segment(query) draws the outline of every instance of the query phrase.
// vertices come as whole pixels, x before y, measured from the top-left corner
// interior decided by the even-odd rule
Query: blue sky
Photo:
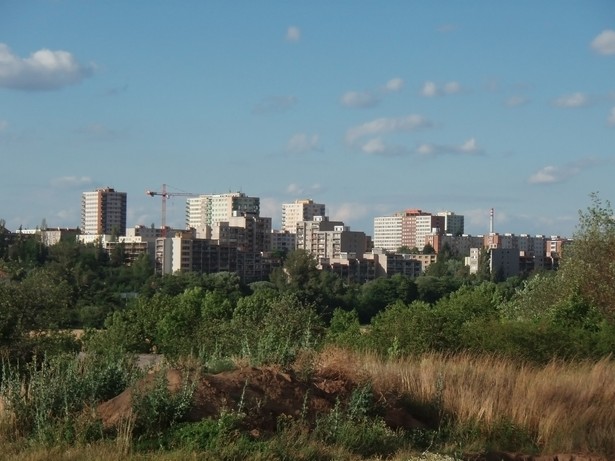
[[[238,190],[261,198],[261,213],[279,227],[282,203],[305,197],[326,204],[329,217],[372,235],[374,218],[412,207],[434,212],[447,210],[466,215],[466,233],[488,233],[489,209],[495,208],[495,231],[571,236],[578,221],[578,211],[589,206],[589,193],[598,192],[601,198],[615,202],[615,4],[612,0],[492,1],[252,1],[0,0],[0,214],[9,229],[38,226],[44,217],[49,226],[79,226],[81,192],[106,185],[128,193],[129,225],[160,223],[160,198],[145,196],[145,190],[169,185],[170,192],[219,193]],[[169,198],[167,223],[183,227],[185,196]]]

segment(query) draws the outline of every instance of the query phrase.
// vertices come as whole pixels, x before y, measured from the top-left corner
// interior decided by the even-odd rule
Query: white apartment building
[[[197,197],[187,199],[186,210],[186,224],[187,228],[195,228],[199,234],[206,231],[207,226],[211,227],[222,221],[227,221],[234,216],[240,216],[247,213],[259,216],[260,210],[260,198],[256,197],[248,197],[245,193],[239,192],[231,192],[233,193],[219,194],[201,195]]]
[[[297,249],[305,250],[309,252],[318,259],[323,259],[340,258],[342,254],[349,253],[353,254],[353,258],[362,258],[367,249],[367,238],[364,232],[356,231],[351,231],[349,227],[344,225],[343,222],[336,222],[328,221],[327,217],[319,216],[315,216],[312,221],[304,221],[299,223],[297,227]]]
[[[282,231],[287,231],[294,234],[297,230],[297,223],[307,221],[311,221],[316,216],[325,216],[325,205],[315,203],[310,199],[303,199],[301,200],[297,200],[293,203],[286,203],[282,205]]]
[[[444,226],[443,233],[455,235],[462,235],[464,232],[464,222],[465,220],[463,215],[458,215],[453,212],[449,211],[442,211],[437,213],[437,216],[441,216],[444,217]]]
[[[374,235],[373,244],[374,248],[383,249],[390,251],[397,251],[402,245],[402,216],[398,214],[391,216],[378,217],[374,218]]]
[[[417,247],[417,249],[422,250],[426,243],[426,237],[433,233],[442,233],[443,229],[440,227],[442,219],[439,219],[430,214],[420,214],[415,216],[413,215],[404,217],[404,220],[409,221],[415,221],[414,226],[415,232],[414,239],[407,242],[402,242],[407,246],[411,248]]]
[[[127,194],[124,192],[117,192],[113,188],[99,188],[94,191],[82,193],[81,208],[81,225],[80,227],[82,234],[96,235],[117,233],[117,235],[125,235],[126,231],[127,203]]]
[[[296,248],[296,232],[292,232],[279,230],[272,230],[271,235],[271,250],[275,252],[279,251],[288,253]]]

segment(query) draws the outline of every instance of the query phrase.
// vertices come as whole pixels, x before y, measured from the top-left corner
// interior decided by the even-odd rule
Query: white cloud
[[[400,78],[397,77],[390,80],[386,83],[385,87],[385,91],[390,92],[400,92],[404,85],[404,80]]]
[[[421,155],[431,155],[435,153],[435,146],[431,144],[423,143],[417,147],[416,152]]]
[[[257,114],[269,114],[285,112],[295,106],[297,102],[297,97],[290,95],[279,95],[275,96],[270,96],[262,100],[252,109],[252,113]]]
[[[601,32],[591,43],[592,49],[598,53],[604,55],[615,55],[615,30],[608,29]]]
[[[563,108],[576,108],[586,106],[589,102],[588,97],[584,93],[579,92],[561,96],[554,101],[555,106]]]
[[[571,176],[571,172],[564,168],[559,167],[550,165],[542,168],[531,176],[527,181],[531,184],[543,184],[554,183],[562,181],[567,178]]]
[[[611,126],[615,126],[615,107],[613,107],[607,120],[608,125]]]
[[[65,176],[61,177],[55,178],[50,181],[50,185],[54,187],[67,189],[78,188],[86,186],[91,185],[93,182],[91,178],[87,176]]]
[[[327,207],[329,216],[332,221],[342,221],[346,226],[350,220],[356,221],[369,216],[372,212],[365,203],[360,202],[356,203],[350,202],[343,202],[345,203],[333,204]],[[370,233],[367,229],[354,229],[365,232]]]
[[[351,108],[368,108],[373,107],[379,104],[384,96],[391,93],[396,93],[402,90],[404,85],[404,80],[398,77],[396,77],[391,79],[382,86],[374,90],[356,91],[348,91],[341,96],[340,101],[343,106]]]
[[[375,106],[379,103],[379,99],[376,95],[372,93],[367,91],[363,92],[349,91],[344,94],[341,99],[342,106],[353,108],[366,108]]]
[[[318,192],[322,190],[322,186],[320,184],[316,183],[306,187],[295,183],[290,183],[286,189],[286,193],[297,196],[301,196],[310,195]]]
[[[527,97],[515,95],[510,97],[505,101],[505,105],[509,107],[516,107],[524,105],[528,102],[528,101]]]
[[[425,156],[432,156],[450,154],[479,155],[484,153],[482,148],[480,148],[475,138],[472,137],[460,145],[449,145],[425,143],[421,144],[416,148],[415,152],[420,155]]]
[[[279,200],[272,197],[260,197],[260,215],[262,216],[271,217],[274,224],[273,227],[277,229],[280,225],[281,217],[282,202]]]
[[[437,87],[435,83],[430,81],[426,81],[428,82],[425,82],[421,91],[421,94],[426,97],[433,97],[438,95],[438,91]]]
[[[301,154],[313,151],[318,151],[322,150],[322,149],[319,143],[319,135],[315,134],[310,135],[303,133],[297,133],[291,137],[287,144],[287,150],[292,153]]]
[[[286,33],[286,40],[292,42],[296,42],[300,40],[301,38],[301,33],[300,29],[296,26],[289,26]]]
[[[386,147],[383,142],[381,138],[374,138],[367,141],[361,148],[365,153],[370,154],[382,154],[386,151]]]
[[[461,91],[461,85],[457,82],[453,81],[445,84],[443,89],[444,93],[449,94],[453,94],[457,93]]]
[[[528,179],[528,183],[533,184],[552,184],[565,181],[572,177],[577,175],[589,167],[594,166],[600,163],[600,161],[594,158],[587,158],[577,161],[560,166],[548,165],[542,168],[533,174]]]
[[[445,83],[441,88],[433,81],[426,81],[423,85],[420,94],[425,97],[433,97],[448,94],[453,94],[461,92],[462,88],[459,82],[453,81]]]
[[[76,131],[78,134],[94,140],[101,141],[107,141],[111,140],[124,139],[128,135],[128,131],[124,129],[120,130],[112,129],[101,123],[92,123],[79,128]]]
[[[478,148],[477,143],[475,138],[470,138],[470,139],[463,143],[459,148],[460,152],[470,153],[474,153],[478,152]]]
[[[364,136],[369,136],[380,135],[388,133],[405,132],[410,132],[431,127],[432,123],[423,117],[419,115],[412,114],[404,117],[394,118],[380,118],[351,128],[347,130],[346,137],[347,142],[352,144],[358,139]]]
[[[13,54],[9,47],[5,43],[0,43],[0,87],[27,91],[54,90],[68,85],[77,84],[93,74],[95,68],[93,64],[86,65],[80,64],[68,51],[42,49],[33,53],[28,58],[21,58]]]

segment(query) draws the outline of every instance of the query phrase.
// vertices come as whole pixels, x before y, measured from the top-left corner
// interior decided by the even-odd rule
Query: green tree
[[[591,205],[584,211],[579,211],[579,221],[572,245],[564,250],[559,271],[562,281],[562,288],[566,287],[580,296],[587,302],[612,320],[615,320],[615,254],[615,216],[609,200],[602,201],[597,193],[591,193]]]

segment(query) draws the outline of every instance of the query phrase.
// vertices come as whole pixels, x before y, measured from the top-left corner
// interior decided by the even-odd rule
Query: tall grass
[[[321,354],[320,366],[341,368],[372,382],[374,390],[384,393],[402,393],[419,403],[429,404],[438,403],[443,414],[450,416],[453,432],[459,435],[470,428],[479,428],[484,438],[494,437],[499,432],[502,437],[528,437],[528,441],[543,453],[571,452],[598,453],[608,456],[615,456],[615,369],[615,363],[610,357],[597,361],[561,362],[554,361],[544,366],[531,366],[492,356],[426,354],[422,356],[396,359],[383,359],[374,353],[352,353],[346,350],[330,350]],[[486,442],[477,433],[474,443],[484,445],[474,447],[483,450]]]

